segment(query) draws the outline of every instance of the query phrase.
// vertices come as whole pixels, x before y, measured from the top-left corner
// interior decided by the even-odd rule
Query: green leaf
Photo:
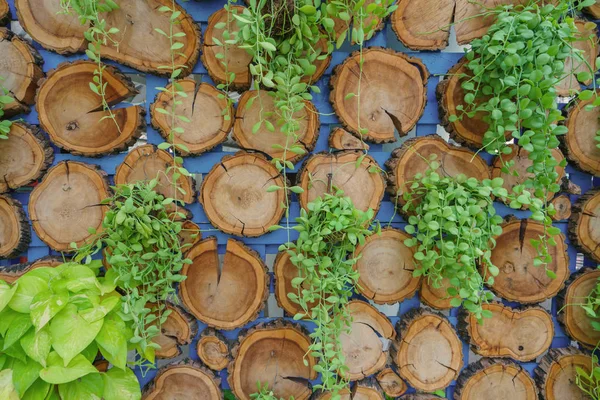
[[[259,45],[265,49],[265,50],[274,52],[276,51],[276,47],[272,44],[268,42],[262,41],[258,43],[260,44]]]
[[[25,314],[20,314],[13,318],[4,337],[4,341],[3,350],[5,350],[21,339],[27,332],[32,326],[32,324],[29,315]]]
[[[89,374],[75,380],[58,386],[58,391],[62,399],[74,399],[99,400],[103,399],[104,383],[101,374]],[[110,400],[110,397],[106,398]]]
[[[112,368],[106,372],[108,373],[103,374],[104,382],[104,399],[135,400],[139,400],[141,397],[140,385],[134,373],[128,368],[121,370],[116,368]]]
[[[40,373],[40,377],[45,381],[52,384],[62,384],[73,381],[86,375],[98,373],[98,370],[81,354],[76,355],[66,367],[64,366],[64,362],[57,352],[51,352],[48,358],[48,367],[41,370]]]
[[[46,382],[39,378],[39,373],[38,378],[30,387],[27,391],[22,398],[22,400],[49,400],[48,394],[49,395],[51,389],[54,389],[54,386]]]
[[[7,369],[0,371],[0,399],[5,400],[20,400],[20,397],[15,388],[13,384],[13,371],[10,369]]]
[[[24,275],[15,283],[17,289],[9,303],[8,306],[15,311],[22,313],[30,313],[30,306],[34,297],[41,292],[48,289],[48,283],[40,277]]]
[[[31,306],[31,319],[35,327],[38,331],[44,327],[56,314],[66,306],[69,300],[69,296],[66,292],[62,292],[55,294],[49,291],[44,291],[34,297]]]
[[[27,356],[39,363],[42,367],[46,367],[46,361],[51,349],[51,337],[47,327],[36,332],[34,330],[30,330],[26,335],[21,338],[20,343]]]
[[[128,338],[124,335],[128,328],[119,315],[115,313],[110,313],[104,320],[102,327],[95,340],[103,355],[107,360],[117,367],[122,369],[126,368],[127,358],[127,344]]]
[[[17,391],[22,397],[25,393],[39,377],[39,374],[42,368],[42,366],[36,362],[28,359],[26,363],[19,360],[14,360],[12,367],[13,371],[13,383]]]
[[[8,303],[9,303],[13,296],[16,290],[16,285],[12,286],[5,282],[0,280],[0,312],[2,312]]]

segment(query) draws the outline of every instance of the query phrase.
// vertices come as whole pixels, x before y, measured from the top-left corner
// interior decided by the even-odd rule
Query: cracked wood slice
[[[552,200],[551,203],[554,207],[557,213],[550,218],[555,221],[566,220],[570,219],[572,206],[570,199],[568,195],[559,195]]]
[[[447,289],[451,286],[448,278],[443,278],[440,284],[440,287],[435,287],[434,284],[427,279],[422,279],[421,287],[419,292],[420,300],[430,307],[440,310],[444,310],[452,308],[451,302],[453,298],[459,298],[459,296],[451,296],[447,293]]]
[[[406,47],[415,50],[439,50],[447,47],[450,33],[450,24],[452,23],[455,6],[455,1],[439,0],[399,0],[398,7],[391,16],[392,27],[398,38]]]
[[[600,262],[600,188],[595,188],[587,192],[579,198],[573,206],[573,214],[569,221],[568,229],[571,242],[580,250],[596,262]]]
[[[358,382],[350,389],[346,388],[339,391],[339,400],[385,400],[385,393],[377,382],[373,377],[366,378]],[[332,394],[319,391],[313,394],[310,400],[332,400]]]
[[[328,141],[329,147],[338,150],[369,150],[369,145],[363,142],[357,137],[353,135],[347,131],[343,129],[338,127],[333,129],[330,134]]]
[[[232,125],[233,106],[227,102],[225,93],[206,83],[199,83],[190,78],[177,81],[179,91],[186,93],[187,97],[177,95],[176,100],[183,103],[175,106],[175,114],[188,118],[189,122],[177,118],[174,127],[183,129],[183,133],[174,132],[174,143],[186,146],[189,151],[177,148],[182,155],[198,155],[210,150],[226,140]],[[154,102],[151,106],[151,125],[158,130],[165,140],[169,141],[169,135],[172,130],[172,122],[170,114],[165,114],[158,111],[159,108],[171,112],[173,107],[172,94],[172,83],[166,87],[167,91],[162,91],[158,93]],[[225,115],[230,115],[230,120],[225,120]]]
[[[492,312],[492,318],[485,318],[483,324],[478,322],[474,314],[464,311],[459,319],[458,330],[466,341],[470,343],[472,349],[475,353],[485,357],[509,357],[522,362],[534,360],[548,350],[554,337],[554,331],[552,317],[542,307],[531,307],[520,309],[513,309],[498,303],[482,304],[482,309]]]
[[[580,305],[585,303],[586,299],[595,288],[600,277],[600,270],[595,268],[584,268],[574,274],[558,296],[557,309],[561,311],[558,314],[558,320],[569,337],[587,348],[593,349],[600,340],[600,331],[595,330],[591,324],[592,319]]]
[[[538,393],[534,381],[523,367],[511,361],[499,359],[494,359],[484,358],[474,363],[471,363],[460,375],[457,381],[454,393],[454,400],[480,400],[490,398],[490,394],[493,393],[493,400],[538,400]]]
[[[560,290],[569,276],[569,260],[564,235],[556,235],[557,246],[549,246],[549,252],[553,260],[546,267],[557,275],[555,280],[547,276],[544,266],[535,267],[533,263],[538,251],[531,243],[532,239],[537,240],[544,231],[543,225],[532,220],[511,218],[502,225],[503,233],[496,238],[496,247],[492,250],[491,261],[499,270],[499,274],[494,279],[494,284],[489,288],[495,293],[506,300],[519,302],[523,304],[538,303],[555,296]]]
[[[156,31],[157,28],[169,33],[171,13],[158,11],[161,6],[171,7],[170,0],[121,0],[119,4],[119,8],[111,12],[101,14],[101,18],[105,19],[107,28],[116,27],[120,31],[109,36],[118,44],[118,48],[111,43],[101,46],[101,58],[106,58],[142,71],[162,75],[170,75],[172,70],[159,67],[172,64],[169,38]],[[15,4],[20,23],[33,39],[47,49],[63,54],[81,52],[87,48],[87,42],[83,35],[88,27],[80,24],[75,11],[67,15],[62,13],[60,4],[43,0],[16,0]],[[175,3],[175,9],[180,13],[173,28],[173,34],[185,33],[185,36],[175,38],[184,46],[175,52],[174,64],[183,66],[181,76],[188,75],[198,60],[200,47],[200,29],[189,14],[179,5]]]
[[[41,268],[53,268],[64,263],[61,257],[47,256],[32,262],[16,264],[5,267],[0,267],[0,279],[12,284],[23,275],[34,269]]]
[[[495,14],[487,14],[485,9],[493,8],[501,5],[512,4],[527,4],[529,0],[483,0],[475,2],[468,0],[455,0],[456,5],[454,18],[457,40],[459,44],[467,44],[473,40],[481,37],[486,34],[488,30],[496,21]]]
[[[382,388],[385,394],[390,397],[395,398],[400,396],[406,392],[408,388],[404,381],[400,377],[392,368],[388,367],[383,370],[379,372],[376,378],[379,384]]]
[[[598,41],[597,36],[598,32],[595,23],[586,20],[576,19],[575,22],[578,32],[575,36],[578,40],[572,43],[573,48],[581,51],[583,55],[584,61],[576,60],[571,56],[564,60],[564,71],[569,71],[568,75],[556,86],[556,91],[559,96],[570,96],[581,90],[581,83],[586,86],[591,84],[593,80],[581,81],[578,80],[577,74],[581,72],[591,72],[588,65],[592,66],[595,72],[595,61],[599,51]]]
[[[59,147],[77,155],[92,156],[99,156],[127,149],[141,134],[145,127],[144,110],[141,106],[132,106],[112,110],[115,120],[106,117],[111,113],[103,110],[101,97],[90,89],[91,84],[97,64],[89,61],[62,62],[56,69],[49,72],[47,77],[41,81],[36,97],[36,106],[41,127],[48,133],[51,141]],[[103,76],[106,86],[106,100],[109,105],[118,104],[137,92],[131,80],[114,67],[106,66]]]
[[[6,195],[0,195],[0,259],[16,257],[27,249],[31,241],[29,222],[20,202]]]
[[[265,265],[257,253],[235,239],[228,239],[227,248],[222,264],[219,259],[216,237],[210,237],[196,244],[185,256],[191,260],[193,264],[186,264],[181,273],[188,278],[180,283],[179,292],[184,306],[197,318],[208,325],[220,329],[231,330],[242,326],[256,318],[263,307],[269,292],[268,276]]]
[[[313,369],[316,363],[315,358],[307,352],[311,342],[307,331],[299,325],[279,319],[268,323],[261,323],[247,330],[241,331],[238,337],[239,341],[232,350],[233,359],[228,368],[228,383],[238,400],[250,400],[250,395],[256,392],[257,382],[268,385],[269,389],[273,391],[276,398],[283,398],[288,399],[291,395],[296,400],[306,400],[310,398],[312,390],[309,380],[315,379],[318,375]],[[303,364],[306,359],[307,365]]]
[[[395,142],[395,129],[402,136],[406,135],[416,124],[422,115],[427,101],[427,81],[430,74],[421,60],[393,50],[373,47],[363,51],[362,76],[359,67],[360,53],[355,51],[340,65],[336,67],[330,81],[331,88],[330,99],[336,114],[346,129],[356,135],[361,135],[361,129],[367,129],[362,138],[375,143]],[[352,97],[346,97],[351,93],[356,95]],[[359,77],[361,85],[359,94]]]
[[[214,400],[221,399],[223,395],[220,388],[220,379],[211,371],[197,362],[187,359],[182,361],[169,364],[161,368],[154,379],[147,384],[143,391],[142,396],[142,400]]]
[[[264,90],[258,91],[252,90],[242,94],[238,103],[233,130],[233,137],[243,149],[256,150],[267,154],[273,158],[284,158],[284,148],[287,144],[286,160],[296,163],[313,150],[319,135],[319,116],[314,104],[308,100],[304,100],[304,108],[300,111],[294,113],[294,119],[298,121],[298,129],[293,135],[298,138],[296,142],[291,138],[287,138],[285,134],[281,132],[278,122],[281,118],[280,114],[275,105],[275,100],[271,93]],[[295,143],[305,150],[305,154],[297,154],[288,150]],[[266,124],[267,120],[275,128],[273,132],[269,131]],[[254,130],[254,125],[263,121],[257,131]]]
[[[153,179],[158,179],[158,184],[155,189],[157,192],[168,198],[177,198],[187,204],[191,204],[194,200],[194,190],[192,178],[181,175],[177,181],[177,187],[181,188],[185,193],[182,193],[174,187],[172,180],[173,170],[168,171],[174,164],[173,156],[167,152],[159,149],[151,144],[146,144],[132,149],[117,168],[114,178],[115,185],[120,185],[134,183],[140,181],[149,181]]]
[[[553,348],[542,358],[539,364],[534,371],[534,379],[538,387],[541,399],[546,400],[590,400],[591,398],[582,391],[577,385],[577,367],[589,374],[592,364],[592,360],[590,356],[585,354],[573,347],[567,348]]]
[[[35,49],[26,41],[6,28],[0,28],[0,52],[3,56],[0,59],[0,75],[3,79],[0,84],[9,91],[9,96],[13,97],[14,101],[4,106],[4,117],[10,117],[22,113],[29,113],[30,109],[30,105],[34,104],[38,80],[44,76],[42,69],[43,59]],[[0,21],[2,18],[2,3],[0,3]]]
[[[273,266],[273,272],[275,280],[275,294],[278,305],[291,317],[293,317],[299,313],[305,313],[301,305],[291,300],[287,295],[288,293],[297,292],[298,290],[292,286],[292,280],[298,276],[298,268],[291,262],[289,254],[285,251],[280,251],[276,257]],[[317,304],[313,302],[309,302],[307,305],[308,310],[312,309]]]
[[[424,308],[411,310],[402,316],[396,326],[397,338],[393,343],[392,359],[398,367],[398,371],[401,377],[407,381],[411,386],[419,391],[432,392],[446,388],[458,376],[463,363],[462,343],[458,337],[454,328],[443,315]]]
[[[0,0],[0,26],[3,26],[9,24],[11,19],[11,15],[10,8],[7,1],[5,0]]]
[[[213,328],[206,328],[201,334],[196,347],[197,353],[201,361],[208,367],[213,370],[218,371],[222,370],[227,367],[231,360],[230,345],[229,341],[221,334]]]
[[[339,337],[342,353],[349,368],[345,377],[351,381],[363,379],[382,370],[386,364],[389,352],[384,348],[382,340],[392,340],[396,335],[392,324],[386,316],[365,301],[353,300],[347,305],[347,309],[352,318],[350,330],[342,332]]]
[[[285,211],[283,205],[285,201],[285,194],[283,190],[278,190],[274,192],[266,192],[270,186],[284,187],[284,179],[273,165],[261,154],[251,153],[240,151],[234,155],[223,157],[220,163],[215,164],[202,182],[200,201],[208,218],[212,224],[223,232],[239,236],[256,237],[267,233],[270,227],[277,224],[281,219]]]
[[[567,108],[566,118],[563,124],[568,128],[568,132],[561,137],[562,146],[561,147],[569,162],[577,168],[585,172],[598,176],[600,176],[600,150],[597,146],[600,142],[596,141],[596,132],[600,130],[600,108],[594,107],[590,110],[585,110],[586,106],[592,105],[595,96],[590,99],[584,101],[578,100],[574,101],[572,105]],[[596,92],[600,95],[600,89]]]
[[[413,277],[413,272],[415,268],[413,255],[415,250],[406,246],[403,241],[412,237],[400,230],[385,227],[380,234],[368,236],[363,244],[356,247],[355,252],[360,257],[353,268],[359,272],[358,290],[361,294],[379,304],[389,304],[398,302],[413,296],[420,285],[421,277]]]
[[[1,193],[27,185],[41,177],[46,171],[51,164],[54,158],[54,152],[48,141],[37,127],[28,124],[24,122],[13,122],[7,140],[0,140],[0,193]]]
[[[182,351],[180,346],[189,345],[196,335],[198,328],[197,320],[180,306],[168,302],[165,309],[171,311],[166,320],[160,327],[160,331],[158,335],[151,340],[162,347],[155,350],[156,357],[160,359],[169,359],[181,355]]]
[[[74,242],[78,248],[93,236],[87,229],[92,228],[99,232],[102,228],[102,223],[108,207],[99,203],[110,196],[110,190],[108,185],[106,173],[97,166],[75,161],[62,161],[50,169],[42,181],[34,189],[31,193],[28,208],[33,227],[39,238],[55,251],[71,252],[75,250],[69,245]]]
[[[373,210],[375,216],[379,209],[385,190],[385,182],[378,164],[371,156],[366,155],[361,151],[348,151],[312,154],[303,164],[298,174],[298,183],[305,191],[298,196],[301,207],[306,208],[308,203],[313,201],[318,197],[322,197],[328,190],[328,182],[333,187],[343,190],[344,195],[351,198],[354,206],[362,211]],[[362,156],[358,169],[356,164]]]

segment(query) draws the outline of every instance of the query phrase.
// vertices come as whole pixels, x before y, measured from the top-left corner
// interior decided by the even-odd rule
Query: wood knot
[[[66,130],[68,131],[72,131],[78,129],[79,127],[78,123],[75,121],[70,121],[66,126]]]
[[[518,350],[521,351],[525,350],[524,349],[524,347],[522,346],[518,346]]]
[[[510,274],[514,272],[515,270],[515,269],[514,265],[510,262],[506,262],[504,265],[503,269],[504,273]]]
[[[251,206],[256,202],[260,201],[263,198],[262,193],[256,190],[246,190],[236,197],[241,207],[246,208],[250,207]]]

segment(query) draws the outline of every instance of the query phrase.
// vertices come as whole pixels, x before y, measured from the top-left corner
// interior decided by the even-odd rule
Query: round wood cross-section
[[[380,172],[380,167],[373,158],[359,151],[343,151],[331,154],[327,153],[314,154],[305,161],[298,175],[298,183],[305,191],[298,196],[301,207],[306,208],[308,203],[313,201],[318,197],[322,197],[328,190],[328,184],[343,191],[345,196],[350,197],[355,207],[363,211],[372,209],[376,215],[385,191],[385,182]],[[362,156],[362,160],[357,168],[357,163]]]
[[[458,44],[466,44],[477,38],[479,38],[486,34],[491,26],[495,23],[495,18],[487,13],[488,10],[506,4],[520,4],[527,3],[527,0],[479,0],[475,2],[468,0],[456,0],[456,5],[454,19],[455,23],[455,27]]]
[[[390,49],[370,48],[363,51],[363,60],[360,96],[346,96],[350,93],[359,94],[360,60],[360,52],[352,53],[344,62],[335,69],[330,82],[332,88],[330,96],[330,100],[336,113],[346,128],[357,135],[361,135],[361,129],[368,131],[362,135],[365,140],[382,143],[395,141],[395,130],[403,137],[414,127],[423,113],[426,103],[426,86],[429,74],[424,64],[418,59]]]
[[[0,259],[15,257],[27,249],[31,240],[29,223],[22,206],[20,202],[6,195],[0,195]]]
[[[0,140],[0,178],[0,193],[1,193],[27,185],[42,176],[54,159],[53,150],[49,143],[40,131],[35,126],[22,122],[13,122],[8,135],[8,139]]]
[[[341,128],[337,127],[332,130],[329,137],[328,142],[330,148],[338,150],[369,150],[369,145],[362,141],[357,137],[353,135],[347,131]]]
[[[569,129],[565,136],[561,136],[563,146],[562,147],[563,151],[571,164],[583,171],[598,176],[600,175],[600,148],[596,147],[600,143],[595,140],[596,136],[596,132],[600,130],[600,108],[594,107],[590,110],[584,109],[593,103],[595,96],[590,99],[583,101],[576,101],[569,107],[566,119],[563,124]],[[600,95],[600,90],[596,92]]]
[[[36,103],[40,124],[56,145],[74,154],[89,156],[98,156],[123,150],[134,143],[145,127],[144,110],[141,106],[135,106],[113,109],[114,120],[109,117],[111,113],[103,110],[101,97],[92,91],[89,86],[98,65],[90,60],[61,63],[56,69],[49,72],[47,78],[41,81],[37,94]],[[132,81],[113,67],[107,66],[102,77],[106,85],[106,99],[109,104],[116,104],[137,93]]]
[[[391,16],[392,27],[398,38],[406,47],[415,50],[439,50],[447,47],[450,33],[450,25],[452,21],[455,7],[455,3],[442,0],[399,0],[398,7]]]
[[[275,105],[274,97],[267,91],[253,91],[243,93],[238,103],[233,131],[233,137],[243,149],[255,150],[265,153],[274,158],[283,158],[286,144],[288,148],[296,143],[305,149],[305,154],[298,154],[288,150],[285,155],[287,160],[296,163],[309,152],[313,150],[319,135],[319,119],[317,111],[312,102],[305,100],[303,109],[293,114],[299,125],[299,129],[294,133],[294,137],[287,138],[279,129],[278,121],[281,117]],[[253,127],[262,120],[271,123],[275,128],[274,132],[269,131],[263,121],[258,130],[254,131]]]
[[[367,237],[364,244],[356,247],[355,254],[361,255],[354,267],[359,273],[358,290],[361,294],[379,304],[394,303],[412,297],[420,285],[421,277],[413,277],[413,272],[415,268],[413,257],[415,250],[406,246],[403,241],[412,237],[398,229],[384,228],[381,233]]]
[[[155,378],[144,388],[142,399],[145,400],[216,400],[222,398],[222,393],[220,389],[220,379],[215,376],[213,372],[202,366],[198,363],[189,361],[183,361],[181,362],[173,363],[161,368]]]
[[[585,355],[573,347],[566,348],[553,348],[544,356],[534,371],[534,378],[539,390],[540,396],[545,400],[591,400],[577,385],[577,369],[579,368],[589,374],[592,364],[592,360],[589,355]]]
[[[538,303],[555,296],[560,290],[569,276],[569,258],[566,252],[567,248],[563,234],[556,237],[557,246],[549,246],[549,252],[552,258],[552,262],[545,266],[556,274],[556,279],[548,278],[544,266],[538,267],[534,266],[533,262],[538,253],[536,248],[531,244],[531,239],[538,239],[543,233],[544,229],[543,225],[532,220],[512,219],[502,225],[503,233],[496,238],[496,246],[492,251],[491,260],[493,264],[499,268],[499,274],[494,279],[494,283],[490,288],[499,296],[507,300],[519,302],[525,304]]]
[[[554,335],[554,330],[552,318],[545,310],[539,307],[531,307],[520,310],[511,308],[498,303],[482,304],[482,309],[492,312],[492,318],[485,318],[484,323],[479,323],[474,314],[465,311],[459,322],[459,332],[469,341],[474,352],[485,357],[509,357],[522,362],[531,361],[546,352],[551,345]]]
[[[405,314],[398,323],[396,327],[398,335],[397,339],[393,344],[393,361],[399,368],[398,372],[411,386],[420,391],[431,392],[445,388],[457,377],[462,365],[462,343],[450,322],[442,315],[423,308],[412,310]]]
[[[400,396],[407,391],[408,387],[400,377],[393,369],[388,367],[378,373],[376,377],[377,381],[382,388],[385,394],[390,397],[395,398]]]
[[[217,331],[211,328],[206,328],[201,334],[196,347],[197,353],[201,361],[212,370],[219,371],[227,367],[231,359],[229,341]]]
[[[63,259],[58,257],[51,256],[47,256],[30,263],[15,264],[5,267],[0,268],[0,280],[6,281],[8,283],[13,283],[22,276],[28,272],[34,269],[41,268],[53,268],[64,263]]]
[[[171,311],[165,322],[160,326],[161,330],[158,335],[151,340],[162,347],[155,350],[156,357],[162,359],[167,359],[179,356],[182,352],[180,347],[191,343],[198,330],[198,325],[196,319],[188,313],[181,307],[174,304],[167,304],[165,309]]]
[[[600,187],[589,191],[582,195],[573,206],[573,214],[569,221],[569,236],[573,244],[579,249],[596,262],[600,262]]]
[[[449,296],[447,290],[451,285],[448,278],[443,278],[440,284],[440,287],[435,287],[434,284],[427,279],[422,279],[421,287],[419,291],[419,295],[421,302],[434,309],[443,310],[452,308],[451,302],[453,297],[460,298],[457,296]]]
[[[183,253],[187,253],[191,248],[195,244],[202,240],[202,235],[200,227],[197,224],[190,220],[182,221],[181,230],[178,235],[182,247]]]
[[[276,320],[266,324],[260,324],[247,331],[242,331],[239,336],[239,342],[232,351],[234,359],[230,364],[228,370],[228,382],[237,399],[242,400],[250,400],[250,396],[257,391],[257,382],[268,385],[269,389],[273,391],[276,398],[283,398],[288,399],[291,395],[296,400],[306,400],[310,398],[312,391],[309,380],[315,379],[317,375],[313,368],[317,360],[307,353],[310,342],[307,332],[298,325],[280,320]],[[306,359],[307,365],[302,361]]]
[[[551,217],[553,221],[567,220],[571,217],[572,211],[572,204],[568,195],[559,195],[552,200],[551,203],[556,211],[556,214],[552,215]]]
[[[298,276],[298,268],[291,262],[289,254],[285,251],[280,251],[276,257],[273,266],[273,272],[275,279],[275,294],[278,305],[290,316],[293,317],[299,313],[305,313],[301,305],[291,300],[287,295],[289,293],[295,293],[299,290],[293,287],[292,280]],[[308,303],[306,308],[311,309],[317,304],[313,303]]]
[[[558,96],[570,96],[581,90],[581,84],[588,85],[592,83],[591,79],[587,81],[579,81],[577,75],[582,72],[589,72],[589,66],[595,66],[595,62],[599,49],[597,37],[598,32],[595,24],[589,24],[589,21],[582,19],[575,19],[575,25],[579,33],[575,35],[576,39],[572,44],[573,48],[581,51],[581,56],[585,59],[582,61],[573,57],[569,57],[564,60],[564,71],[568,71],[567,76],[561,79],[556,88]]]
[[[233,239],[229,239],[226,252],[221,266],[219,258],[216,238],[210,237],[196,244],[185,256],[191,260],[193,264],[185,264],[181,274],[188,278],[180,283],[179,292],[185,307],[201,321],[215,328],[228,330],[240,327],[255,319],[263,307],[269,291],[268,278],[266,267],[257,253],[247,247],[241,242]]]
[[[260,154],[239,152],[232,156],[226,156],[212,168],[203,181],[200,196],[200,201],[208,218],[212,224],[223,232],[240,236],[256,237],[267,233],[269,228],[280,221],[285,211],[282,205],[285,201],[284,189],[273,192],[267,192],[267,188],[273,185],[283,187],[285,182],[275,167]]]
[[[62,161],[50,169],[40,184],[35,187],[31,194],[28,208],[33,227],[39,238],[54,250],[68,252],[75,250],[69,246],[74,242],[79,248],[92,235],[87,229],[92,228],[100,232],[104,215],[108,208],[106,205],[101,205],[101,201],[111,196],[105,173],[96,166],[74,161]]]
[[[385,396],[384,392],[373,377],[362,380],[358,382],[350,389],[344,389],[339,392],[339,400],[385,400]],[[310,400],[332,400],[332,394],[320,391],[313,394]]]
[[[187,93],[186,97],[176,95],[176,101],[183,103],[175,106],[175,115],[186,117],[190,122],[176,119],[175,128],[182,128],[184,133],[174,133],[174,143],[186,146],[189,152],[177,147],[177,151],[185,155],[196,155],[210,150],[227,139],[228,134],[232,126],[233,108],[227,101],[225,93],[216,89],[212,85],[205,83],[199,83],[190,78],[177,81],[180,91]],[[151,125],[156,128],[166,140],[170,142],[169,135],[173,127],[170,114],[161,113],[156,109],[173,110],[172,88],[170,84],[165,91],[159,92],[151,106]],[[230,119],[226,120],[224,115],[229,115]]]

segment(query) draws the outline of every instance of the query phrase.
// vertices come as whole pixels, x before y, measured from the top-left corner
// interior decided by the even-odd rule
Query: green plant
[[[251,400],[252,399],[261,400],[285,400],[282,398],[277,398],[271,390],[270,391],[268,385],[266,382],[263,386],[260,381],[258,382],[257,383],[258,391],[255,393],[250,395]],[[289,400],[294,400],[294,396],[290,396]]]
[[[9,95],[9,90],[4,87],[5,86],[0,85],[0,139],[8,139],[8,135],[10,131],[12,125],[12,121],[2,119],[5,113],[4,109],[6,105],[11,103],[15,100]],[[0,83],[5,79],[0,76]]]
[[[119,311],[121,296],[115,291],[117,276],[109,270],[105,277],[97,277],[101,263],[94,261],[87,265],[66,263],[54,268],[47,267],[30,270],[12,285],[0,280],[0,345],[2,349],[0,356],[0,381],[7,381],[9,376],[15,391],[7,390],[10,396],[23,399],[60,398],[67,400],[90,399],[140,399],[141,395],[138,381],[127,365],[128,339],[133,335]],[[114,366],[105,373],[101,373],[91,364],[99,352]],[[6,388],[1,384],[0,394]]]

